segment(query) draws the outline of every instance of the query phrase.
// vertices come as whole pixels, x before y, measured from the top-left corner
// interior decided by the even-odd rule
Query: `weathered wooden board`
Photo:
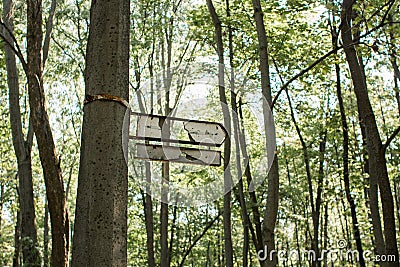
[[[196,142],[209,142],[220,145],[223,143],[226,137],[226,132],[222,127],[221,125],[217,124],[206,123],[194,121],[189,121],[184,124],[184,129],[188,132],[190,139],[195,141]]]
[[[222,145],[228,135],[222,124],[215,122],[192,120],[180,118],[145,114],[132,112],[132,115],[137,116],[137,124],[136,135],[130,135],[130,139],[176,143],[195,145],[214,146],[218,147]],[[187,133],[186,138],[177,140],[179,139],[170,138],[170,134],[171,130],[169,126],[173,124],[178,127]]]
[[[187,148],[161,145],[141,144],[137,144],[136,154],[136,158],[145,160],[164,161],[195,164],[214,166],[221,166],[221,155],[220,151],[209,150],[203,149]]]

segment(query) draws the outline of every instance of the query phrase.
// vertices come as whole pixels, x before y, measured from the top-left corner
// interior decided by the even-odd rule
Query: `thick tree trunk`
[[[124,116],[127,111],[126,107],[114,101],[92,101],[85,104],[82,132],[80,168],[79,173],[73,245],[72,266],[127,266],[127,166],[123,154],[122,139]],[[111,0],[113,1],[92,1],[91,10],[91,19],[86,57],[85,86],[86,99],[99,94],[106,94],[118,97],[128,101],[129,91],[129,77],[128,73],[129,61],[129,1]]]
[[[263,13],[260,0],[252,0],[252,3],[254,11],[254,19],[256,23],[256,27],[258,40],[259,55],[260,63],[261,83],[262,93],[267,103],[264,103],[263,108],[264,122],[265,132],[267,136],[268,131],[267,127],[269,119],[270,121],[267,105],[271,107],[272,101],[272,94],[270,85],[268,40],[267,39],[263,16]],[[278,156],[275,150],[275,154],[268,176],[268,187],[266,207],[264,214],[264,219],[262,227],[263,233],[263,245],[268,248],[268,251],[275,250],[275,227],[277,218],[279,201],[279,177]],[[277,257],[272,258],[268,256],[263,266],[277,266]],[[267,142],[275,142],[275,140],[271,140],[271,137],[266,136],[267,147],[269,146]]]
[[[13,144],[18,166],[19,196],[19,202],[21,221],[21,234],[23,258],[24,265],[31,266],[40,266],[40,256],[38,248],[36,221],[34,202],[32,176],[31,156],[32,136],[33,132],[29,130],[27,139],[25,142],[22,127],[21,114],[19,100],[19,87],[18,74],[15,56],[11,48],[6,43],[4,49],[5,51],[7,75],[7,79],[9,90],[9,99],[10,121],[12,132],[12,136]],[[11,0],[3,0],[4,18],[4,23],[13,33],[13,9]]]
[[[230,159],[231,142],[229,137],[227,138],[224,143],[224,158],[223,162],[224,170],[224,190],[225,192],[223,202],[223,215],[224,237],[224,245],[225,267],[233,267],[233,253],[232,236],[231,213],[231,192],[233,184],[229,165]],[[219,62],[218,70],[219,92],[219,101],[220,99],[224,120],[224,126],[229,136],[231,131],[231,119],[228,107],[225,93],[224,68],[224,63],[222,31],[222,27],[221,22],[215,10],[212,0],[207,0],[207,5],[214,25],[215,33],[215,38],[217,45],[218,62]]]
[[[343,0],[343,8],[341,18],[343,27],[342,30],[342,38],[347,61],[349,66],[357,101],[358,112],[360,117],[361,122],[365,127],[367,142],[367,148],[369,159],[369,171],[372,188],[374,191],[379,184],[383,212],[384,232],[385,240],[383,252],[387,255],[394,255],[397,261],[387,264],[390,266],[399,266],[399,257],[396,236],[394,210],[393,198],[390,183],[388,177],[385,154],[385,150],[382,144],[372,107],[369,99],[364,71],[360,63],[360,59],[354,46],[351,29],[351,22],[353,14],[353,8],[354,1],[350,0]],[[374,228],[380,226],[380,218],[373,220]],[[376,213],[376,210],[371,210],[372,216]],[[377,249],[382,249],[377,246]]]
[[[39,154],[43,170],[47,196],[51,220],[52,234],[52,256],[51,258],[52,266],[67,266],[68,260],[69,224],[62,176],[59,159],[56,154],[54,141],[45,105],[45,101],[42,72],[41,47],[43,34],[42,29],[42,5],[41,1],[28,0],[27,13],[27,52],[28,56],[27,63],[27,68],[29,99],[32,123],[36,138],[39,150]]]

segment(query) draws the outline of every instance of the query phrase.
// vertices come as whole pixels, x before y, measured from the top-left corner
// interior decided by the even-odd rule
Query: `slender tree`
[[[270,106],[272,110],[272,95],[270,79],[269,60],[268,39],[266,33],[264,22],[263,13],[260,0],[252,0],[252,3],[254,11],[254,19],[256,23],[257,36],[258,40],[259,58],[259,68],[261,75],[261,88],[262,94],[265,99],[263,105],[264,124],[266,136],[266,144],[268,148],[270,142],[275,142],[274,138],[267,136],[269,129],[267,128],[271,119],[268,110]],[[268,248],[268,251],[275,250],[275,229],[278,211],[279,199],[279,177],[278,156],[276,151],[268,175],[268,190],[266,206],[262,228],[263,232],[263,245]],[[272,258],[268,256],[263,266],[276,266],[277,262],[276,256]]]
[[[230,157],[231,143],[229,138],[226,138],[224,145],[224,159],[223,163],[224,171],[224,190],[225,192],[223,202],[224,203],[223,210],[224,250],[225,266],[229,267],[233,267],[233,255],[232,236],[231,213],[231,199],[232,179],[229,165]],[[215,33],[215,39],[217,46],[218,64],[219,62],[218,71],[219,99],[220,99],[224,120],[224,125],[229,135],[231,131],[231,119],[229,111],[225,92],[224,71],[224,53],[222,31],[222,25],[214,6],[212,0],[207,0],[207,6],[213,22]]]
[[[396,233],[393,198],[387,170],[385,154],[385,148],[382,142],[375,117],[368,94],[367,86],[364,69],[360,62],[361,60],[354,45],[352,29],[352,21],[354,18],[353,5],[357,2],[350,0],[344,0],[342,6],[341,20],[342,28],[342,39],[345,53],[352,79],[357,102],[358,111],[361,123],[365,126],[367,148],[369,161],[370,197],[376,195],[379,186],[383,212],[384,232],[385,239],[382,238],[379,230],[381,223],[381,219],[377,214],[378,212],[377,205],[371,206],[371,212],[373,220],[373,228],[376,241],[381,241],[377,245],[378,254],[394,255],[396,259],[395,262],[388,263],[389,266],[399,266],[399,256],[396,238]]]
[[[22,122],[21,118],[19,86],[18,72],[15,55],[10,46],[6,44],[4,48],[6,57],[7,80],[9,89],[9,99],[10,121],[12,132],[13,143],[18,165],[19,197],[19,201],[21,222],[21,234],[23,258],[24,265],[29,266],[40,266],[40,255],[38,249],[37,233],[33,189],[32,174],[31,151],[33,136],[33,130],[29,127],[27,138],[24,139]],[[3,0],[4,18],[4,23],[10,31],[7,37],[13,44],[10,34],[13,34],[14,25],[13,24],[13,4],[11,0]]]
[[[335,61],[334,68],[335,66],[336,82],[336,92],[338,100],[341,121],[342,131],[342,136],[343,152],[342,156],[343,170],[343,180],[345,187],[346,198],[349,203],[352,221],[353,231],[354,238],[356,243],[356,247],[359,254],[359,263],[361,267],[365,267],[365,262],[359,226],[356,209],[356,204],[351,192],[349,173],[350,172],[349,165],[349,129],[347,121],[347,117],[342,94],[341,77],[341,71],[339,63]],[[338,48],[339,34],[336,25],[333,25],[334,21],[329,20],[330,29],[332,40],[332,44],[334,48]]]

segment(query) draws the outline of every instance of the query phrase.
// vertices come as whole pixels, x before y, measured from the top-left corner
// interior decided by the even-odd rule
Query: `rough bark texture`
[[[341,17],[342,23],[342,38],[347,61],[349,66],[357,101],[358,112],[360,117],[361,123],[365,126],[367,147],[369,159],[369,172],[371,184],[370,190],[376,190],[376,185],[379,185],[383,213],[384,231],[385,240],[384,241],[383,252],[387,255],[394,255],[396,258],[396,262],[388,263],[387,266],[399,266],[399,257],[396,236],[393,199],[386,165],[385,150],[383,146],[376,122],[375,116],[369,99],[364,71],[360,62],[359,57],[353,43],[353,37],[351,29],[351,24],[353,12],[353,5],[355,1],[349,0],[344,0],[342,7],[343,8]],[[379,227],[381,222],[379,217],[374,219],[377,210],[370,209],[373,217],[374,235],[375,233],[375,227]],[[382,249],[382,247],[377,246],[377,249]],[[372,197],[374,192],[370,192]]]
[[[29,0],[27,11],[27,53],[28,57],[27,62],[27,71],[29,99],[32,123],[36,138],[39,150],[39,154],[43,170],[51,221],[52,233],[52,253],[51,262],[52,266],[67,266],[68,260],[69,223],[64,191],[63,182],[59,159],[56,154],[54,141],[46,109],[42,75],[43,72],[41,56],[43,31],[42,33],[42,4],[40,0]]]
[[[85,105],[81,141],[81,153],[75,223],[73,246],[72,266],[127,266],[127,166],[123,153],[122,140],[123,124],[126,107],[116,102],[110,101],[94,101]],[[115,0],[111,1],[92,1],[88,44],[86,58],[85,83],[85,95],[107,94],[117,96],[128,101],[129,82],[128,78],[129,54],[129,0],[122,1]]]
[[[265,29],[262,9],[260,0],[253,0],[252,3],[254,11],[254,19],[256,23],[256,27],[258,40],[260,65],[261,81],[261,85],[262,93],[267,103],[264,102],[263,109],[265,133],[268,133],[267,124],[270,119],[267,112],[268,108],[267,105],[272,106],[272,96],[270,82],[268,51],[268,42]],[[268,249],[268,251],[275,250],[275,228],[277,217],[279,201],[279,179],[278,156],[276,152],[268,176],[268,189],[266,207],[264,214],[264,219],[262,227],[263,233],[263,243]],[[262,266],[276,266],[277,262],[276,256],[272,258],[268,257]],[[266,142],[276,141],[271,139],[271,138],[267,136]]]
[[[9,90],[9,99],[10,121],[12,132],[12,136],[13,144],[18,166],[19,196],[19,204],[21,220],[21,234],[23,258],[24,265],[29,266],[40,266],[40,255],[38,249],[37,233],[35,212],[33,192],[32,176],[31,155],[32,132],[28,130],[29,136],[25,142],[22,127],[21,114],[19,100],[19,84],[17,67],[14,52],[6,43],[4,47],[6,61],[7,79]],[[4,18],[4,23],[13,33],[13,9],[11,0],[3,0]]]
[[[224,145],[224,160],[223,164],[224,168],[224,183],[225,193],[223,201],[224,205],[223,211],[224,245],[224,251],[225,267],[233,267],[233,253],[231,217],[231,199],[232,179],[229,165],[230,157],[231,143],[230,138],[226,138]],[[217,50],[219,66],[218,68],[219,94],[219,100],[220,100],[223,113],[225,127],[229,137],[231,130],[231,120],[225,93],[224,72],[224,64],[222,30],[221,22],[216,12],[213,4],[211,0],[207,0],[207,5],[214,25],[215,33],[215,38],[217,45]]]

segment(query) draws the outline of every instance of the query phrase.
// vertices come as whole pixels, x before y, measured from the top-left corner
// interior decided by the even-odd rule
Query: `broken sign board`
[[[135,136],[130,136],[131,139],[164,142],[186,144],[195,145],[212,146],[221,147],[227,136],[227,132],[222,124],[215,122],[192,120],[180,118],[156,115],[151,115],[133,112],[130,114],[137,116],[137,128]],[[172,129],[171,130],[172,125],[179,132],[184,132],[183,137],[179,139],[174,137]]]
[[[174,162],[196,164],[202,165],[217,166],[221,166],[221,155],[220,151],[201,149],[161,145],[141,144],[137,144],[136,154],[135,158],[147,160],[162,161]]]

